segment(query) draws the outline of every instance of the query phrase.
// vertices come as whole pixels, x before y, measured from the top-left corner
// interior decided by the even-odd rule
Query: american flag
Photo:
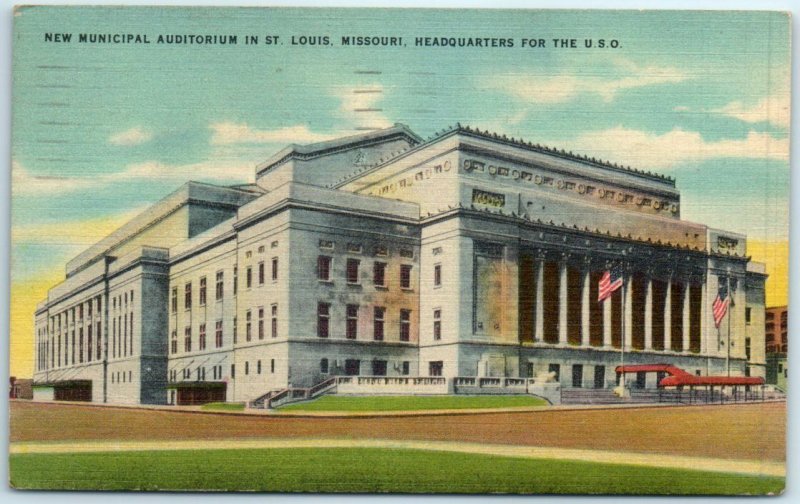
[[[617,267],[604,272],[598,284],[598,302],[601,302],[610,297],[613,293],[623,285],[623,278],[621,269]]]
[[[728,295],[728,289],[727,284],[721,284],[719,288],[718,293],[712,305],[713,316],[716,328],[719,328],[721,322],[727,312],[730,299]]]

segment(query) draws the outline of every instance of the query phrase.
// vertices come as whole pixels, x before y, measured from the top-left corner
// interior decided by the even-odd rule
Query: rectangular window
[[[329,329],[330,307],[330,303],[318,302],[317,321],[317,333],[318,337],[325,338],[329,337]]]
[[[358,321],[358,313],[359,305],[354,305],[348,304],[346,307],[346,337],[349,339],[357,339]]]
[[[246,269],[246,288],[249,289],[252,287],[252,268],[253,267],[249,266]]]
[[[257,374],[261,374],[262,371],[261,360],[258,360],[257,363]]]
[[[215,347],[220,349],[223,345],[223,324],[222,320],[217,320],[215,327]]]
[[[441,310],[436,308],[433,312],[433,339],[439,341],[437,340],[441,340]]]
[[[350,376],[356,376],[360,374],[360,360],[356,359],[345,359],[345,375]]]
[[[178,291],[177,287],[173,287],[171,293],[171,312],[173,313],[177,313],[178,305]]]
[[[233,295],[236,296],[238,292],[238,267],[234,265],[233,272]]]
[[[263,285],[265,281],[265,266],[263,261],[262,261],[258,263],[258,281],[259,285]]]
[[[327,374],[329,371],[329,362],[327,358],[322,358],[320,362],[320,372],[323,374]]]
[[[378,341],[382,341],[384,338],[384,326],[385,308],[381,307],[374,307],[374,340]]]
[[[232,379],[234,379],[236,375],[235,370],[235,364],[231,364],[230,373]]]
[[[263,340],[265,336],[264,317],[264,309],[259,307],[258,314],[258,339]]]
[[[191,329],[190,325],[185,327],[184,347],[184,351],[187,352],[191,352]]]
[[[201,277],[199,283],[199,305],[202,306],[206,304],[207,282],[206,277]]]
[[[387,361],[383,360],[372,360],[372,376],[385,376],[387,373]]]
[[[96,299],[97,308],[97,312],[100,313],[102,305],[101,297],[99,295]]]
[[[270,364],[270,372],[273,373],[275,372],[275,359],[271,359]]]
[[[347,283],[352,284],[359,284],[359,269],[360,261],[357,259],[351,259],[347,259],[346,266],[346,277]]]
[[[278,258],[277,257],[273,258],[272,257],[271,266],[271,279],[273,282],[278,280]]]
[[[440,287],[441,285],[442,278],[441,273],[441,264],[438,264],[434,265],[434,287]]]
[[[411,289],[411,273],[412,265],[400,265],[400,284],[401,288],[406,289]]]
[[[751,309],[750,307],[746,307],[745,310],[745,320],[747,325],[750,325],[751,321]]]
[[[192,304],[192,287],[191,282],[185,284],[185,288],[184,307],[186,309],[190,309]]]
[[[224,272],[220,271],[216,273],[216,280],[215,299],[218,301],[223,299],[224,291]]]
[[[554,373],[554,381],[559,383],[560,379],[560,364],[551,363],[548,367],[548,372],[550,373]]]
[[[245,364],[245,375],[249,375],[249,361],[246,361]]]
[[[128,332],[127,315],[122,315],[124,316],[119,317],[119,323],[122,328],[123,334],[123,346],[122,350],[123,356],[127,356],[128,352]]]
[[[83,328],[79,328],[79,346],[78,350],[79,356],[79,363],[83,363],[84,359],[84,339]]]
[[[410,373],[410,365],[409,361],[403,361],[402,364],[402,375],[409,375]]]
[[[202,351],[206,349],[206,325],[207,324],[203,323],[199,325],[199,350]]]
[[[98,321],[96,324],[96,359],[99,360],[101,359],[102,350],[101,327],[101,322]],[[59,361],[60,359],[60,348],[59,350]]]
[[[87,328],[87,361],[90,362],[92,361],[93,351],[93,328],[90,323]]]
[[[178,350],[177,330],[173,330],[171,336],[171,352],[172,354],[176,354]]]
[[[83,320],[84,311],[83,304],[80,304],[78,307],[78,314],[79,314],[78,318],[79,322]]]
[[[237,323],[238,321],[238,317],[234,316],[233,319],[233,327],[232,331],[233,339],[233,343],[236,344],[238,339],[238,327]]]
[[[87,302],[87,306],[88,314],[87,314],[89,318],[92,318],[93,314],[93,304],[90,299],[90,301]]]
[[[409,341],[410,335],[410,328],[411,310],[405,309],[400,309],[400,340],[405,342]]]
[[[429,376],[442,376],[443,372],[443,361],[429,361]]]
[[[252,335],[252,315],[250,310],[246,310],[246,340],[247,342],[251,341]]]
[[[375,262],[373,268],[373,281],[375,286],[383,287],[386,285],[385,281],[385,277],[386,263],[380,262]]]
[[[322,281],[330,281],[331,265],[331,257],[327,256],[318,256],[318,263],[317,267],[318,279]]]
[[[277,304],[271,304],[271,338],[277,338],[278,328],[278,308]]]
[[[130,313],[129,316],[130,341],[130,354],[133,355],[134,343],[134,326],[133,313]]]

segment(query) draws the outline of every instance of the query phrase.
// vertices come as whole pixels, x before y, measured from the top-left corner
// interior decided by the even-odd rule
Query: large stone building
[[[36,310],[36,397],[123,403],[154,403],[216,400],[245,401],[286,386],[310,386],[334,375],[419,376],[530,376],[553,371],[565,387],[605,387],[613,385],[623,343],[627,363],[672,363],[692,373],[764,376],[764,266],[748,260],[745,236],[680,220],[680,195],[671,178],[459,126],[425,141],[403,125],[317,144],[288,147],[256,167],[256,184],[226,187],[190,182],[67,264],[67,280],[52,289]],[[622,267],[626,288],[598,304],[598,282],[604,270]],[[715,327],[711,306],[720,286],[730,283],[733,302],[719,330]]]

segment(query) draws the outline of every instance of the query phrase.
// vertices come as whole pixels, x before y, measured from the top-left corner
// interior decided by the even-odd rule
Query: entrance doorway
[[[606,366],[602,365],[595,366],[594,381],[594,389],[600,389],[605,387],[605,367]]]
[[[572,366],[572,387],[577,388],[581,388],[583,385],[583,365],[577,364]]]

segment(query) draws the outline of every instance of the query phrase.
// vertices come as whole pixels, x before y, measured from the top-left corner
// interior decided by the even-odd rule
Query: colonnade
[[[624,286],[603,302],[597,300],[598,283],[605,267],[587,258],[578,265],[573,261],[549,259],[539,255],[520,270],[520,292],[529,298],[526,307],[533,310],[532,316],[521,318],[520,337],[534,342],[567,346],[606,348],[620,348],[624,334],[625,349],[695,353],[707,350],[702,324],[706,317],[705,289],[672,272],[632,269],[624,275]]]

